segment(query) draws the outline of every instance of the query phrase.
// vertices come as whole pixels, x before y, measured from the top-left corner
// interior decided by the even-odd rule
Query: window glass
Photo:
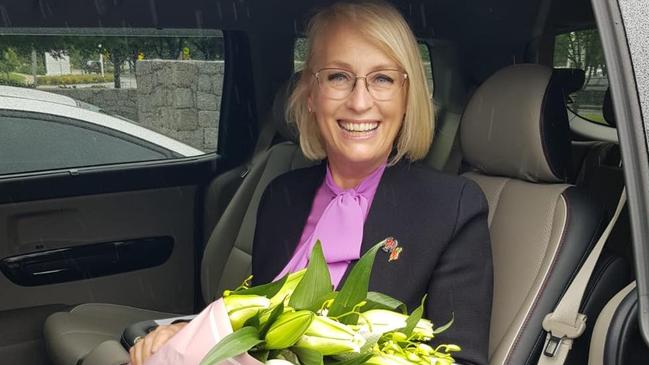
[[[607,69],[599,35],[595,29],[562,33],[555,37],[555,41],[553,62],[555,68],[574,68],[583,70],[585,74],[585,81],[582,89],[570,95],[567,101],[569,111],[582,118],[597,123],[606,124],[602,114],[602,107],[605,93],[608,87]]]
[[[96,165],[161,159],[180,156],[178,154],[160,147],[154,144],[114,130],[95,126],[85,122],[58,118],[41,119],[38,113],[23,114],[11,113],[14,115],[3,115],[1,123],[3,132],[0,136],[0,174],[15,173]]]
[[[10,132],[14,134],[11,156],[3,154],[3,173],[19,172],[191,156],[212,152],[217,149],[218,126],[224,67],[223,62],[223,39],[220,31],[199,30],[103,30],[101,34],[94,30],[73,29],[40,31],[22,29],[19,33],[0,34],[0,111],[30,112],[34,117],[18,130],[17,120],[0,117],[0,138],[6,139]],[[75,120],[92,125],[98,125],[119,135],[132,137],[155,148],[149,149],[111,137],[57,122],[58,118]],[[29,148],[36,145],[56,149],[49,152],[62,158],[46,158],[37,164],[33,159],[41,155]],[[35,133],[27,132],[37,127],[43,132]],[[95,136],[85,139],[79,135],[84,133]],[[80,139],[65,139],[68,133]],[[80,153],[84,156],[83,160],[72,158]]]
[[[304,63],[306,56],[306,38],[297,38],[294,45],[294,69],[296,72],[302,70],[304,67]],[[422,60],[426,73],[429,89],[432,95],[433,80],[431,63],[431,59],[428,46],[423,42],[419,42],[419,49]]]

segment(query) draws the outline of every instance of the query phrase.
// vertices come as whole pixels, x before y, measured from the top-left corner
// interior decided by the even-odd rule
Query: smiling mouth
[[[340,128],[348,132],[355,133],[365,133],[373,131],[377,129],[379,125],[379,121],[367,122],[361,122],[363,123],[355,122],[350,122],[342,120],[337,120],[338,124]]]

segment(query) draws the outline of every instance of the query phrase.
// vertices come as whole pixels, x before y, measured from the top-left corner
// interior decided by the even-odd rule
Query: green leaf
[[[242,327],[250,327],[259,328],[260,326],[260,315],[261,311],[257,311],[257,313],[253,316],[246,320]]]
[[[330,299],[335,299],[338,293],[339,292],[333,291],[329,293],[328,293],[324,296],[315,300],[314,305],[306,309],[317,313],[321,308],[325,301],[332,300]]]
[[[317,351],[305,348],[300,348],[294,347],[290,349],[298,356],[298,357],[302,365],[323,365],[323,357],[321,353]]]
[[[302,279],[291,296],[289,301],[289,305],[297,310],[311,308],[323,304],[317,302],[333,291],[329,271],[323,253],[320,241],[318,240],[313,248],[307,269]]]
[[[232,293],[234,294],[241,295],[257,295],[264,296],[268,298],[272,297],[279,292],[282,287],[286,282],[289,274],[287,274],[279,280],[269,283],[262,285],[251,287],[247,289],[243,289]]]
[[[242,328],[228,335],[219,341],[207,354],[200,363],[200,365],[215,365],[226,359],[228,359],[246,352],[255,346],[263,342],[260,338],[256,328],[252,327],[242,327]]]
[[[274,308],[273,309],[267,320],[260,329],[259,333],[261,338],[264,338],[267,332],[270,327],[275,321],[283,312],[284,311],[284,307],[283,302],[282,302]]]
[[[356,305],[367,298],[369,281],[372,268],[377,251],[383,244],[382,242],[375,245],[362,256],[354,266],[351,272],[329,310],[329,316],[336,317],[351,311]],[[346,316],[340,319],[343,324],[355,324],[357,321],[357,316]]]
[[[443,332],[449,328],[453,324],[454,320],[454,313],[452,313],[452,317],[449,322],[448,322],[444,325],[438,328],[434,329],[433,334],[435,334],[435,335]]]
[[[364,363],[372,357],[374,355],[371,353],[367,353],[363,354],[359,354],[358,356],[348,359],[341,361],[328,361],[327,360],[326,365],[359,365]]]
[[[424,295],[419,306],[414,310],[406,320],[406,326],[399,332],[403,332],[406,336],[410,336],[420,319],[422,318],[424,310],[424,303],[427,296],[428,295]]]
[[[394,298],[384,294],[376,292],[368,292],[366,300],[368,303],[361,308],[363,312],[373,309],[385,309],[395,311],[400,310],[403,314],[407,314],[407,308],[405,304],[398,300]]]

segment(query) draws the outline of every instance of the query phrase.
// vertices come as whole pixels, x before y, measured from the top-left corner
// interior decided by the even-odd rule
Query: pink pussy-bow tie
[[[313,234],[309,237],[306,244],[300,247],[280,274],[278,278],[288,273],[296,271],[306,266],[312,250],[317,240],[321,241],[324,254],[334,286],[338,286],[345,272],[351,261],[359,259],[363,234],[364,223],[369,207],[367,195],[372,188],[376,189],[377,181],[383,173],[384,168],[379,168],[355,188],[344,190],[336,185],[328,168],[325,180],[326,187],[335,196],[328,204],[315,227]]]

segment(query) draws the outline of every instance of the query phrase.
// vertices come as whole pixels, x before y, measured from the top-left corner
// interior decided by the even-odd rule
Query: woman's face
[[[373,168],[386,161],[402,124],[406,108],[406,88],[404,84],[389,100],[377,101],[368,92],[365,79],[358,79],[354,88],[346,98],[336,100],[326,96],[315,80],[308,99],[309,106],[315,115],[330,164],[344,164],[348,167]],[[313,73],[325,68],[343,69],[359,76],[364,76],[374,71],[388,69],[402,69],[381,50],[369,42],[351,26],[338,25],[328,34],[320,37],[314,47]]]

